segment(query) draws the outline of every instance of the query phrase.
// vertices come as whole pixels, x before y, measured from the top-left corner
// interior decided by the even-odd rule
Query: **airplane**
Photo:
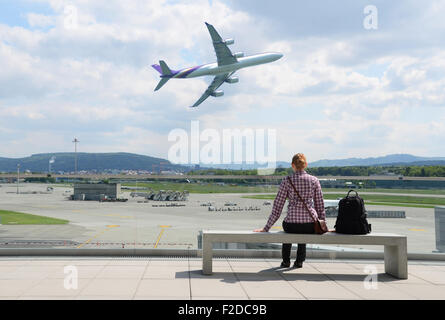
[[[190,107],[197,107],[210,96],[217,97],[223,96],[224,92],[217,89],[225,82],[232,84],[239,82],[239,77],[232,77],[236,71],[243,68],[273,62],[283,57],[282,53],[263,53],[244,57],[244,53],[240,52],[233,54],[228,46],[234,44],[234,39],[229,39],[223,40],[213,26],[206,22],[206,24],[212,40],[217,59],[216,63],[207,64],[179,70],[171,70],[163,60],[159,60],[159,65],[155,64],[151,66],[160,73],[160,81],[154,91],[158,90],[163,86],[171,79],[182,79],[193,78],[203,76],[215,76],[215,77],[203,95]]]

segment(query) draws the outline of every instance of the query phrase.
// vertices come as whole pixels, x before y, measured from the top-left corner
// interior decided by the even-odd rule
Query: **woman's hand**
[[[264,228],[260,229],[256,229],[252,231],[256,232],[268,232],[264,230]]]

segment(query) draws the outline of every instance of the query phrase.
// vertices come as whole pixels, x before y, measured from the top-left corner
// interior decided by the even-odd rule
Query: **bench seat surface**
[[[203,236],[213,242],[279,242],[292,242],[327,244],[352,244],[375,245],[386,245],[397,244],[401,241],[406,241],[406,237],[407,236],[389,233],[372,233],[364,235],[359,235],[341,234],[333,232],[329,232],[322,235],[314,234],[297,234],[287,233],[283,231],[262,232],[227,230],[203,230]]]

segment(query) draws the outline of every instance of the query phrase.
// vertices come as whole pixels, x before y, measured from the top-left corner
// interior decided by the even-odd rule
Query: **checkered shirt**
[[[263,230],[268,231],[279,218],[282,212],[283,207],[287,199],[289,199],[288,210],[287,215],[284,220],[289,223],[309,223],[314,222],[313,217],[323,220],[326,218],[322,192],[319,180],[315,177],[302,170],[297,172],[290,176],[292,182],[300,195],[312,212],[312,217],[309,213],[305,205],[300,200],[298,196],[289,182],[287,177],[283,179],[280,185],[279,190],[273,204],[272,212]]]

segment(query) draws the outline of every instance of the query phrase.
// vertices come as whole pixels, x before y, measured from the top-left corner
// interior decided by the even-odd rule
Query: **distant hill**
[[[375,166],[404,165],[445,165],[445,157],[420,157],[407,154],[394,154],[380,157],[360,158],[352,158],[332,160],[321,160],[310,163],[308,167],[332,167],[337,166],[341,167],[346,166]]]
[[[129,153],[77,153],[78,171],[94,171],[101,172],[107,170],[137,170],[158,171],[161,163],[162,170],[175,170],[184,171],[186,167],[172,164],[167,160],[148,156]],[[21,171],[28,170],[32,172],[48,172],[49,166],[49,160],[55,156],[55,160],[50,169],[53,173],[61,171],[64,172],[74,172],[75,153],[48,153],[46,154],[35,154],[28,157],[20,158],[0,158],[0,172],[15,172],[19,163]]]
[[[380,157],[360,158],[353,158],[329,160],[320,160],[309,163],[308,167],[335,167],[358,166],[406,166],[410,165],[415,166],[432,165],[445,165],[445,157],[420,157],[407,154],[394,154]],[[217,165],[201,165],[202,168],[206,167],[211,168],[234,170],[250,170],[265,167],[257,164],[219,164]],[[276,167],[289,168],[291,167],[291,162],[277,161]]]
[[[148,156],[129,153],[77,153],[78,161],[78,171],[90,171],[103,172],[109,170],[144,170],[148,171],[171,170],[185,172],[195,169],[195,165],[176,165],[171,163],[165,159]],[[55,156],[55,161],[50,168],[53,173],[60,172],[74,172],[74,153],[47,153],[45,154],[35,154],[28,157],[20,158],[4,158],[0,157],[0,172],[15,172],[17,169],[17,164],[21,164],[20,171],[30,170],[32,172],[48,172],[50,159]],[[445,165],[445,158],[437,157],[419,157],[406,154],[395,154],[382,157],[370,158],[354,158],[331,160],[321,160],[310,163],[308,167],[325,167],[366,166],[388,166],[392,165],[396,166],[413,165]],[[236,164],[206,165],[202,164],[200,169],[213,168],[235,170],[250,170],[265,167],[264,165],[252,164]],[[276,164],[277,167],[289,168],[291,166],[289,162],[278,161]]]
[[[215,169],[236,170],[252,170],[260,168],[266,168],[268,164],[264,164],[260,165],[256,163],[252,164],[248,164],[244,163],[242,164],[202,164],[200,165],[201,169]],[[279,161],[276,163],[276,167],[290,168],[291,164],[286,162]]]

